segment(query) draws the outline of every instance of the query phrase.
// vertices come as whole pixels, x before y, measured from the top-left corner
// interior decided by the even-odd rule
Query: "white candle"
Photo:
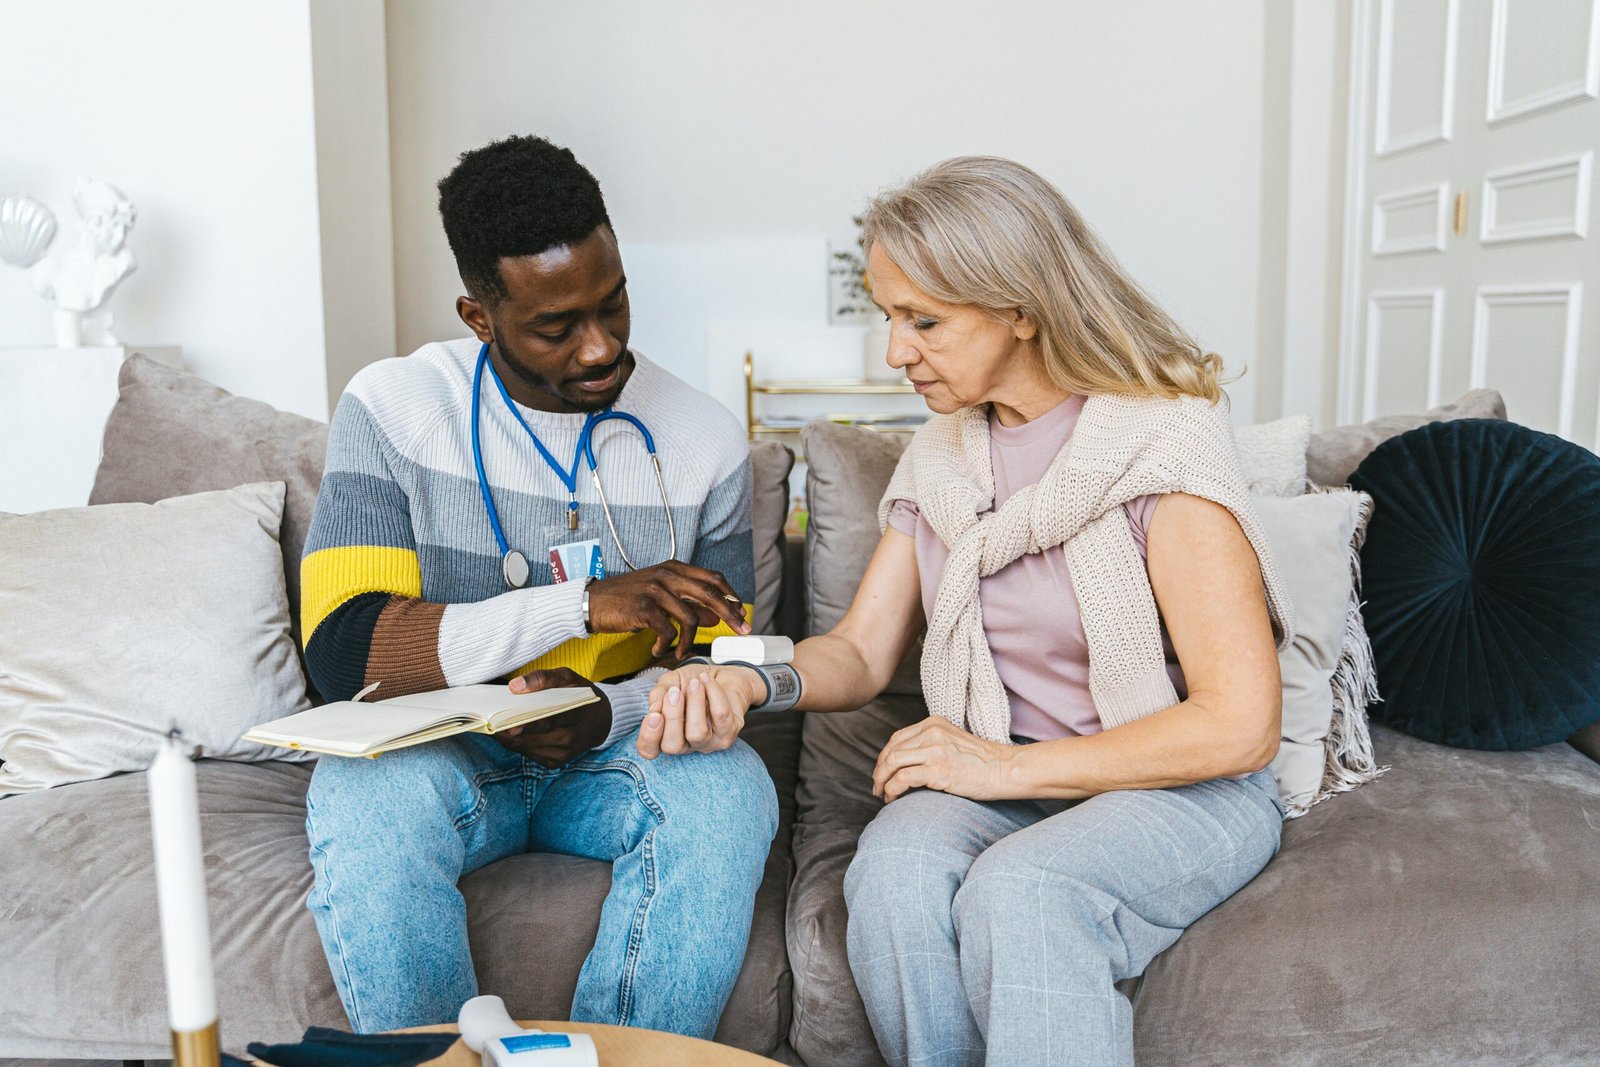
[[[176,738],[167,738],[162,744],[148,774],[155,864],[170,1027],[175,1032],[199,1031],[218,1021],[202,853],[195,767]]]

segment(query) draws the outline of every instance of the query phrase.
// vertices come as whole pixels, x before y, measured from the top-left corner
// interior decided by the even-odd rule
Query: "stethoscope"
[[[580,459],[587,461],[608,528],[624,563],[631,571],[639,569],[630,557],[619,536],[599,474],[593,446],[593,428],[608,420],[622,420],[638,430],[653,466],[669,531],[669,560],[677,557],[677,542],[674,520],[653,438],[641,420],[630,414],[609,409],[589,414],[580,432],[570,468],[563,468],[524,420],[499,376],[489,361],[489,345],[485,342],[481,347],[474,376],[471,424],[473,455],[478,484],[497,544],[502,553],[502,571],[508,588],[519,589],[528,585],[531,570],[527,557],[521,552],[511,548],[504,532],[485,472],[482,457],[480,429],[481,383],[486,365],[507,409],[527,434],[544,460],[569,492],[568,529],[577,530],[579,523],[576,483]]]

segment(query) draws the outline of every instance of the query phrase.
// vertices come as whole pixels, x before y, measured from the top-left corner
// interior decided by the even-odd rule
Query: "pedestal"
[[[17,513],[86,505],[100,458],[101,441],[106,419],[118,396],[117,377],[124,359],[134,351],[177,368],[182,366],[180,346],[120,346],[106,347],[0,349],[0,511]]]

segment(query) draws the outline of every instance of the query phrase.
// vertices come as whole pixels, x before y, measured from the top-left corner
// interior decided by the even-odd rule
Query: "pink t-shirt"
[[[1102,727],[1089,690],[1088,648],[1076,595],[1062,549],[1058,546],[1039,553],[1024,556],[979,582],[979,596],[987,641],[1000,678],[1009,695],[1012,735],[1033,740],[1097,733]],[[990,413],[990,449],[998,509],[1015,491],[1038,482],[1069,440],[1085,400],[1074,395],[1043,415],[1018,427],[1005,427]],[[949,551],[912,502],[898,499],[890,510],[889,525],[914,538],[924,612],[931,615]],[[1160,496],[1150,495],[1131,500],[1123,508],[1142,557],[1146,551],[1146,531]],[[1181,699],[1187,695],[1183,675],[1163,623],[1162,634],[1168,672]]]

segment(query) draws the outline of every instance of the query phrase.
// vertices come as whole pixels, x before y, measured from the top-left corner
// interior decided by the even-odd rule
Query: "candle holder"
[[[220,1067],[221,1057],[202,844],[196,770],[188,746],[175,726],[160,746],[148,772],[153,850],[169,1023],[175,1067]]]
[[[220,1067],[221,1059],[219,1025],[214,1022],[198,1030],[188,1031],[171,1030],[175,1067]]]

